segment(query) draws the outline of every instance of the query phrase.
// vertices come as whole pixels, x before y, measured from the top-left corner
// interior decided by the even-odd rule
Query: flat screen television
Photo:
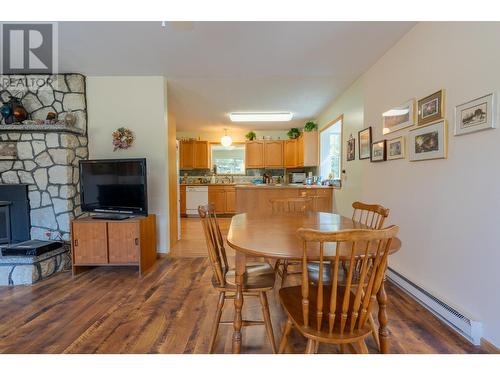
[[[119,214],[142,215],[146,216],[148,213],[147,200],[147,184],[146,159],[142,158],[140,159],[119,159],[97,160],[82,160],[79,165],[80,177],[80,189],[81,205],[82,211],[89,212]]]

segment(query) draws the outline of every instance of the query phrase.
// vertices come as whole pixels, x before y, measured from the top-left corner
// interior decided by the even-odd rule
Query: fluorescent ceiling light
[[[293,114],[289,112],[234,112],[229,114],[231,121],[236,122],[272,122],[289,121],[293,118]]]

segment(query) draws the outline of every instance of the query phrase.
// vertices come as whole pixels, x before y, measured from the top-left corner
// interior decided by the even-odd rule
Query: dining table
[[[330,232],[353,229],[372,229],[367,226],[337,213],[317,212],[310,212],[301,214],[289,215],[281,214],[260,215],[248,213],[237,214],[232,218],[227,237],[227,243],[235,252],[235,276],[236,292],[234,300],[234,314],[232,342],[232,353],[241,353],[242,333],[242,323],[243,291],[245,280],[246,265],[247,257],[263,257],[267,259],[273,259],[302,260],[303,252],[302,243],[296,232],[300,228],[307,228]],[[389,353],[389,333],[387,327],[388,320],[386,308],[387,304],[387,296],[383,282],[377,294],[379,309],[378,313],[380,353]],[[351,245],[345,243],[333,244],[325,244],[324,253],[325,259],[334,258],[336,252],[340,251],[340,260],[350,260]],[[400,249],[402,243],[398,238],[394,238],[389,249],[391,255]],[[313,247],[308,250],[308,259],[312,260],[319,259],[319,249]],[[365,248],[354,249],[354,256],[359,257],[364,254]]]

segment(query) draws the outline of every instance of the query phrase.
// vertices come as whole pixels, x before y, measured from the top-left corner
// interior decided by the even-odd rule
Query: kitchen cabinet
[[[245,162],[246,168],[264,168],[264,145],[265,141],[247,141],[245,144]]]
[[[297,139],[261,141],[250,141],[246,142],[245,150],[246,168],[290,168],[318,166],[319,162],[319,146],[318,131],[303,133]]]
[[[236,212],[236,195],[234,186],[216,185],[210,185],[208,188],[208,199],[210,204],[214,204],[215,208],[215,212],[218,214],[230,214]]]
[[[188,141],[181,141],[179,146],[180,148],[179,156],[180,154],[179,167],[181,170],[190,169],[210,169],[209,141],[191,140]]]
[[[304,132],[299,138],[299,160],[300,166],[319,166],[319,131],[313,131],[311,132]]]
[[[298,165],[297,150],[297,140],[295,139],[284,140],[284,166],[287,168],[293,168],[297,166]]]
[[[223,186],[209,186],[208,191],[208,197],[209,203],[214,205],[215,207],[215,212],[219,214],[225,213],[226,209],[226,196],[225,187]]]
[[[194,150],[194,169],[210,169],[209,141],[195,141]]]
[[[236,213],[236,194],[235,187],[231,187],[231,188],[225,190],[226,194],[226,213]]]
[[[265,141],[264,146],[264,166],[270,168],[281,168],[284,166],[283,153],[283,141],[279,140],[274,141]]]
[[[179,191],[180,189],[180,215],[182,216],[186,216],[186,187],[185,185],[181,185]]]

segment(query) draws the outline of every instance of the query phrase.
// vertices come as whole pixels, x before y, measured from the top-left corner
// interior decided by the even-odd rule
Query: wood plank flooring
[[[207,353],[211,324],[214,317],[217,297],[210,285],[211,271],[205,258],[183,258],[163,257],[143,279],[131,268],[110,267],[96,268],[84,273],[73,279],[69,273],[60,274],[33,286],[0,287],[0,353]],[[393,285],[388,284],[389,304],[388,309],[392,353],[478,353],[482,351],[465,341]],[[271,353],[263,326],[244,328],[243,351],[247,353]],[[270,306],[276,339],[279,340],[285,319],[275,292],[269,294]],[[230,353],[232,326],[221,326],[216,347],[216,353]],[[244,316],[249,319],[261,319],[260,306],[256,300],[245,299]],[[294,352],[304,352],[305,340],[293,331],[290,338]],[[224,308],[223,319],[232,319],[233,306],[230,302]],[[319,353],[336,353],[338,348],[322,344]],[[368,345],[371,352],[376,352],[370,337]]]

